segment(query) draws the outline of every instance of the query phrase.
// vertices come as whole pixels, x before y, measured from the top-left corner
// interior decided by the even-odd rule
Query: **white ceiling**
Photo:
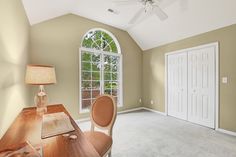
[[[160,7],[168,14],[169,18],[165,21],[161,21],[155,16],[150,16],[143,21],[135,25],[129,25],[128,22],[139,9],[141,5],[118,6],[113,5],[112,0],[22,0],[28,17],[31,24],[36,24],[65,14],[72,13],[97,21],[122,29],[127,31],[144,51],[145,50],[192,36],[236,23],[236,0],[162,0]],[[116,14],[112,14],[106,10],[110,8],[120,13]]]

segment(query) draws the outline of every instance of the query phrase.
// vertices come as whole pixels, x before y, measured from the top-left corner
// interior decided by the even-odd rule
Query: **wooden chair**
[[[112,96],[104,94],[97,97],[96,99],[93,103],[91,107],[90,115],[91,123],[91,131],[88,131],[84,132],[85,135],[100,155],[102,157],[104,157],[108,155],[110,157],[111,155],[111,150],[113,141],[112,138],[112,131],[114,123],[116,118],[117,112],[117,107],[114,100]],[[95,131],[95,127],[100,129],[103,130],[107,130],[108,134],[99,131]]]

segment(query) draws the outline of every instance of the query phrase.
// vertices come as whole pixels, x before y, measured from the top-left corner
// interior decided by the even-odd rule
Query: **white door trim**
[[[181,53],[185,51],[189,51],[193,50],[200,49],[213,46],[215,47],[215,77],[216,81],[215,88],[215,129],[217,130],[219,127],[219,42],[212,42],[214,43],[206,44],[190,48],[183,49],[166,53],[165,54],[165,114],[168,115],[168,85],[167,80],[168,76],[167,72],[168,70],[168,66],[167,61],[168,55],[174,54]]]

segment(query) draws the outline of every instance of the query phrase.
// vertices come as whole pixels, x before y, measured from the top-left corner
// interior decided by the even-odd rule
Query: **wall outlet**
[[[228,82],[228,77],[222,77],[222,83],[227,84]]]
[[[142,103],[142,99],[140,97],[139,102],[140,103]]]
[[[154,103],[154,101],[152,100],[150,102],[152,106]]]

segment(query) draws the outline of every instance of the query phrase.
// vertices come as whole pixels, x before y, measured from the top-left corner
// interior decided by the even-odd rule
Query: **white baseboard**
[[[139,107],[135,108],[122,111],[119,111],[118,114],[121,114],[131,112],[138,111],[143,109],[143,107]]]
[[[167,114],[163,112],[162,112],[152,109],[145,107],[138,107],[136,108],[130,109],[118,112],[118,114],[122,114],[132,112],[141,110],[145,110],[160,114],[161,115],[162,115],[166,116]],[[86,122],[90,120],[90,118],[85,118],[77,120],[76,121],[76,122],[81,123],[82,122]]]
[[[161,112],[150,108],[144,107],[142,108],[145,110],[146,110],[156,113],[166,116],[168,115],[164,112]]]
[[[78,123],[90,121],[90,117],[86,118],[84,118],[76,120],[76,124],[78,121]]]
[[[226,134],[234,136],[236,136],[236,132],[225,130],[226,129],[217,128],[216,131]],[[167,113],[158,111],[156,110],[145,107],[142,108],[145,110],[146,110],[157,113],[162,115],[167,116]]]
[[[162,112],[152,109],[145,107],[137,107],[139,108],[135,108],[122,111],[118,112],[118,114],[121,114],[131,112],[142,110],[145,110],[153,112],[166,116],[167,114],[163,112]]]
[[[223,129],[219,128],[217,129],[216,130],[216,131],[230,135],[235,136],[236,136],[236,132],[230,131]]]
[[[132,112],[144,109],[143,107],[139,107],[135,108],[122,111],[117,112],[117,114],[121,114],[125,113]],[[84,122],[90,121],[90,120],[89,116],[88,118],[83,118],[75,121],[79,123]]]
[[[156,110],[145,107],[137,107],[139,108],[135,108],[122,111],[118,112],[118,114],[121,114],[131,112],[142,110],[146,110],[149,111],[165,116],[167,116],[167,113],[158,111]],[[216,131],[230,135],[235,136],[236,136],[236,132],[230,131],[224,129],[218,128],[216,128]],[[82,119],[76,120],[77,123],[78,121],[78,123],[90,121],[90,118],[84,118]]]

